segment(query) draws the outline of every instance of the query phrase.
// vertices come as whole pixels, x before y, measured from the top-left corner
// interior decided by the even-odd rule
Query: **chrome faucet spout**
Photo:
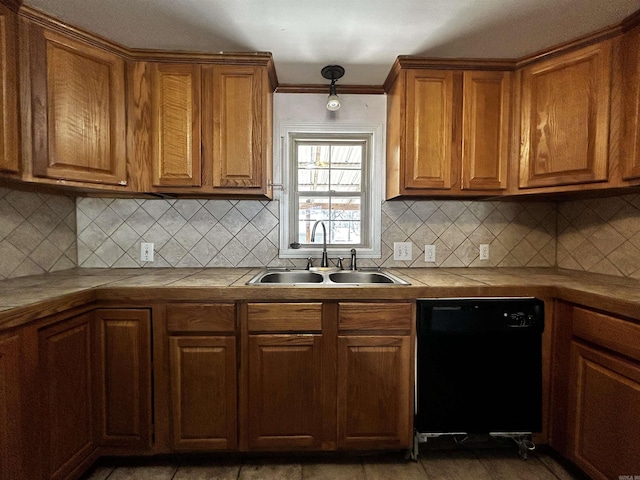
[[[322,254],[321,267],[329,267],[328,261],[327,244],[327,235],[326,228],[322,220],[317,220],[314,224],[312,228],[311,237],[311,243],[315,242],[316,229],[319,223],[322,227],[323,233],[323,247]]]

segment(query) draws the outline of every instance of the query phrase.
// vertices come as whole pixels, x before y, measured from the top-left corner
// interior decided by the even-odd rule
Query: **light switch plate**
[[[428,263],[435,263],[436,259],[436,249],[435,245],[425,245],[425,256],[424,261]]]
[[[154,260],[154,244],[152,243],[141,243],[141,251],[140,260],[143,262],[153,262]]]
[[[412,242],[394,242],[394,260],[405,261],[412,261]]]

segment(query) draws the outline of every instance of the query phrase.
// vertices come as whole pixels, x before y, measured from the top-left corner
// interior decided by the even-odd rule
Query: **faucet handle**
[[[313,260],[311,256],[310,255],[307,259],[307,261],[306,270],[310,270],[310,269],[313,265]]]
[[[340,270],[344,270],[343,265],[343,259],[342,257],[338,257],[337,266]]]

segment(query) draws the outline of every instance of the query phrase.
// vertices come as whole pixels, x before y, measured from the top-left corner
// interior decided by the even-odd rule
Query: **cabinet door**
[[[32,27],[31,77],[32,87],[33,133],[33,174],[37,176],[101,184],[126,185],[126,155],[124,61],[116,54],[57,33]]]
[[[412,443],[412,403],[411,378],[412,372],[410,363],[411,349],[409,336],[339,336],[338,341],[338,447],[346,449],[393,448],[409,448]]]
[[[206,164],[210,182],[214,189],[238,189],[239,193],[247,189],[256,189],[264,193],[268,187],[266,178],[267,170],[270,166],[271,124],[270,94],[267,84],[266,71],[265,67],[241,66],[219,66],[203,67],[204,100],[203,113],[203,158]]]
[[[507,168],[509,152],[509,123],[511,74],[507,72],[472,71],[464,72],[463,89],[463,131],[462,154],[462,188],[474,190],[490,190],[505,189],[507,185]]]
[[[94,448],[92,438],[92,425],[90,331],[90,314],[85,314],[39,330],[39,380],[43,419],[41,428],[44,446],[44,461],[47,478],[55,479],[64,478],[85,459],[90,455]]]
[[[246,426],[249,448],[256,450],[299,449],[320,449],[322,437],[322,336],[313,334],[271,334],[269,335],[249,335],[248,397],[247,401],[249,418]]]
[[[622,139],[620,160],[623,180],[640,179],[640,86],[638,80],[640,76],[640,26],[625,34],[623,41],[623,71],[622,78],[623,118]]]
[[[18,173],[20,168],[18,153],[18,139],[19,125],[17,105],[18,100],[17,81],[16,41],[17,35],[16,14],[0,3],[0,129],[0,172]]]
[[[173,448],[177,450],[229,450],[237,447],[237,419],[236,338],[229,336],[170,336],[169,340],[171,408],[173,435]]]
[[[149,446],[151,423],[150,315],[148,310],[124,309],[99,309],[94,312],[94,366],[95,410],[94,414],[96,441],[99,445],[144,448]]]
[[[407,75],[406,98],[406,109],[405,172],[404,185],[406,189],[450,189],[455,174],[452,170],[452,164],[458,152],[454,147],[454,73],[450,71],[422,70],[408,70]]]
[[[199,65],[174,64],[153,64],[152,69],[152,117],[153,186],[201,186],[200,134],[200,94],[201,82]]]
[[[16,335],[0,338],[0,471],[4,480],[20,480],[24,478],[22,471],[22,464],[24,457],[22,443],[21,406],[22,380],[20,372],[20,338]]]
[[[640,364],[625,360],[621,357],[614,356],[573,341],[571,349],[571,370],[569,422],[573,431],[573,459],[591,478],[604,480],[618,478],[640,472],[640,457],[637,452],[640,441]]]
[[[608,177],[608,155],[611,58],[611,41],[605,41],[579,50],[525,67],[522,74],[520,177],[520,188],[554,186],[606,181]]]

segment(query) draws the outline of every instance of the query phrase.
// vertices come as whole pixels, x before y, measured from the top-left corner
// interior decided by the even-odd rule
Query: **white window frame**
[[[316,124],[282,124],[280,131],[280,161],[275,164],[280,167],[279,178],[282,188],[280,195],[280,216],[279,257],[284,259],[305,258],[310,257],[319,258],[322,250],[322,242],[313,247],[303,246],[297,249],[290,248],[291,221],[293,217],[290,209],[298,207],[292,203],[297,199],[292,189],[296,182],[293,163],[295,139],[307,136],[316,139],[344,138],[350,135],[359,138],[367,137],[368,178],[362,178],[363,188],[369,189],[366,193],[369,203],[368,207],[362,209],[364,213],[362,231],[366,237],[361,240],[367,247],[357,248],[358,258],[381,258],[381,211],[384,187],[384,137],[382,124],[342,124],[338,125]],[[336,245],[327,245],[329,258],[348,257],[351,247]]]

